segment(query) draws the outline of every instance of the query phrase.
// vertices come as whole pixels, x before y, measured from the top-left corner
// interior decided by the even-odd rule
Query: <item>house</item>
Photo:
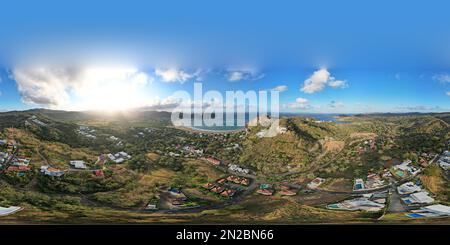
[[[429,198],[428,192],[422,191],[423,192],[419,192],[411,194],[407,197],[403,198],[402,199],[403,202],[409,205],[412,204],[426,204],[434,202],[434,199],[430,197]]]
[[[437,162],[440,167],[444,170],[449,170],[450,168],[450,163],[442,160],[438,160]]]
[[[384,185],[384,180],[382,180],[379,174],[376,174],[372,173],[374,174],[369,174],[367,177],[367,181],[365,183],[365,187],[368,189],[373,189],[381,187]]]
[[[248,186],[250,182],[249,179],[245,178],[242,178],[240,184],[246,186]]]
[[[257,192],[259,194],[269,196],[273,195],[273,190],[267,189],[258,189]]]
[[[282,127],[278,126],[277,128],[277,132],[281,134],[283,134],[287,132],[287,128],[286,127]]]
[[[249,174],[250,172],[250,170],[248,169],[242,168],[239,166],[235,164],[230,164],[229,166],[229,170],[240,173],[245,174]]]
[[[216,186],[212,183],[207,183],[202,186],[202,187],[208,190],[209,190],[215,187]]]
[[[7,141],[2,139],[1,141],[0,139],[0,146],[2,146],[7,144]]]
[[[237,176],[233,175],[231,175],[227,177],[226,180],[233,183],[242,185],[246,186],[249,185],[249,180],[245,178],[241,178]]]
[[[158,210],[157,205],[155,204],[148,204],[145,209],[148,210]]]
[[[232,197],[236,192],[236,190],[227,189],[220,194],[220,195],[226,197]]]
[[[175,157],[179,157],[180,155],[180,154],[172,152],[167,153],[169,154],[169,156]]]
[[[421,191],[421,187],[420,187],[416,185],[412,182],[407,182],[397,187],[397,190],[400,195],[410,194],[412,193]]]
[[[7,172],[26,172],[32,170],[27,166],[10,166],[4,171]]]
[[[447,151],[447,150],[443,152],[443,155],[449,157],[450,157],[450,151]],[[449,139],[449,143],[450,145],[450,141]]]
[[[0,216],[4,216],[9,215],[20,211],[24,208],[15,206],[8,206],[10,207],[5,208],[7,207],[0,207]]]
[[[126,160],[122,158],[118,158],[113,161],[117,164],[118,164],[122,163]]]
[[[210,190],[213,192],[219,194],[225,190],[225,188],[224,187],[216,186]]]
[[[297,194],[295,191],[289,190],[281,190],[279,193],[283,196],[293,196]]]
[[[372,201],[367,198],[364,197],[360,198],[362,197],[353,199],[349,200],[346,200],[339,203],[336,203],[327,205],[327,209],[347,210],[351,211],[360,210],[371,212],[377,212],[384,208],[386,206],[383,204]]]
[[[364,190],[365,188],[365,187],[363,179],[355,179],[355,180],[353,188],[354,191]]]
[[[183,150],[189,153],[194,154],[201,155],[203,154],[203,150],[198,150],[194,148],[196,147],[190,146],[187,146],[183,147]]]
[[[110,160],[114,161],[116,158],[113,154],[110,153],[107,155]]]
[[[223,184],[228,180],[224,178],[220,178],[222,179],[217,180],[217,183],[222,184]]]
[[[41,166],[40,171],[45,175],[51,176],[54,177],[59,177],[63,175],[64,175],[64,171],[48,166]]]
[[[307,187],[310,189],[314,189],[318,187],[325,182],[325,179],[317,177],[318,178],[313,179],[310,183],[307,184]]]
[[[118,153],[121,157],[126,157],[129,155],[125,152],[122,151]]]
[[[221,163],[221,161],[217,159],[211,157],[207,157],[205,158],[201,158],[201,159],[211,163],[216,166],[220,165]]]
[[[394,170],[400,170],[404,172],[406,172],[413,176],[419,173],[421,171],[419,168],[409,165],[413,162],[411,160],[407,160],[398,165],[394,166]],[[398,174],[400,172],[396,172],[398,176],[401,177],[405,176],[402,174]]]
[[[118,141],[119,139],[119,138],[114,136],[110,136],[109,139],[113,141]]]
[[[87,167],[85,162],[81,160],[71,160],[70,162],[70,166],[71,164],[74,168],[79,169],[86,169]]]
[[[16,166],[28,166],[30,162],[30,160],[29,159],[21,158],[16,158],[12,161],[11,165]]]
[[[450,216],[450,207],[445,205],[437,204],[436,205],[432,205],[424,207],[421,208],[422,211],[438,214],[439,215]]]

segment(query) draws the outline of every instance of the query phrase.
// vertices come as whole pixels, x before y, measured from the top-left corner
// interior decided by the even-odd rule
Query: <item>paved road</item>
[[[388,211],[389,212],[395,213],[400,212],[405,212],[406,210],[400,198],[400,196],[395,189],[396,188],[391,188],[390,190],[389,188],[390,195],[390,199]]]

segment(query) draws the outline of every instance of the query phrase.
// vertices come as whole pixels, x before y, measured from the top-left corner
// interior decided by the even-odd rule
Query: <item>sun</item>
[[[75,96],[77,99],[76,107],[81,110],[109,111],[123,111],[142,106],[145,100],[143,90],[147,84],[151,82],[149,77],[146,73],[142,72],[135,68],[123,67],[108,67],[106,68],[90,68],[83,71],[78,86],[75,91]]]

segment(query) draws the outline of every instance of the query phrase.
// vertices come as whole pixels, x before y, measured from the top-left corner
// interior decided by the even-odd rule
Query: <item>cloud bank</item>
[[[98,92],[105,88],[104,93],[112,92],[110,88],[117,88],[123,94],[140,86],[144,86],[153,81],[153,78],[146,73],[140,71],[135,68],[111,67],[101,68],[63,67],[20,67],[12,70],[12,77],[16,82],[23,102],[27,104],[36,105],[53,108],[61,108],[68,104],[72,93],[79,96],[101,96],[101,94],[91,94],[94,92]]]

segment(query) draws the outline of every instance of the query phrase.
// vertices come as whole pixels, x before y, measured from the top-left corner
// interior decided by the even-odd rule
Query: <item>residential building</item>
[[[411,194],[407,197],[403,198],[402,199],[403,202],[408,205],[413,204],[427,204],[435,202],[433,198],[429,196],[428,192],[422,191],[423,192],[419,192]]]
[[[64,171],[48,166],[41,166],[40,171],[45,175],[51,176],[54,177],[59,177],[63,175],[64,175]]]
[[[325,182],[325,179],[317,177],[318,178],[313,179],[310,183],[307,184],[307,187],[310,189],[314,189],[318,187]]]
[[[71,164],[74,168],[79,169],[87,169],[86,163],[84,161],[80,160],[71,160],[70,162],[70,166]]]
[[[9,215],[20,211],[24,208],[15,206],[8,206],[10,207],[5,208],[7,207],[0,207],[0,216],[4,216]]]
[[[397,190],[399,194],[403,195],[410,194],[412,193],[421,191],[421,187],[420,187],[416,185],[412,182],[407,182],[397,187]]]
[[[365,187],[363,179],[355,179],[354,185],[353,188],[354,191],[357,191],[365,189]]]

